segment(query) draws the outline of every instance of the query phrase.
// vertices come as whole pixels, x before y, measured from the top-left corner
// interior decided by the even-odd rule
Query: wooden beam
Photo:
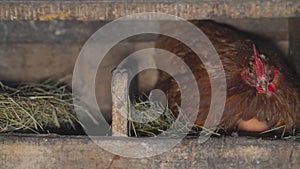
[[[144,0],[121,0],[117,1],[111,0],[98,0],[100,1],[90,0],[83,1],[77,0],[57,0],[49,1],[5,0],[0,2],[0,20],[113,20],[123,16],[143,12],[159,12],[166,13],[189,19],[236,18],[271,18],[294,17],[300,16],[300,4],[298,0],[230,0],[210,1],[206,0],[198,1],[190,0],[186,1],[170,0],[152,0],[148,1]]]
[[[3,168],[88,168],[155,168],[300,168],[300,143],[295,141],[281,140],[270,140],[254,139],[239,137],[212,138],[203,144],[198,144],[197,139],[186,139],[169,151],[163,154],[151,157],[141,159],[133,158],[124,158],[106,151],[99,147],[86,136],[69,137],[63,136],[0,136],[0,166]],[[103,137],[96,141],[102,144],[115,145],[122,144],[129,147],[134,145],[135,141],[129,141],[123,138],[115,137]]]

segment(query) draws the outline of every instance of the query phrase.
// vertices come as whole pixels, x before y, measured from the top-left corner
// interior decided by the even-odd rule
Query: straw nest
[[[72,94],[67,88],[67,86],[60,82],[55,82],[49,80],[39,84],[21,84],[8,86],[0,82],[0,133],[15,132],[45,133],[54,132],[60,132],[64,130],[74,131],[78,126],[78,121],[75,115],[73,107]]]
[[[134,122],[134,120],[130,120],[134,117],[129,117],[129,135],[133,137],[154,137],[159,136],[166,137],[170,137],[193,136],[199,136],[202,131],[201,136],[209,135],[213,136],[232,135],[234,136],[238,134],[243,135],[259,137],[265,137],[275,139],[287,139],[296,140],[300,141],[300,130],[295,129],[292,133],[288,133],[282,132],[282,126],[265,131],[261,133],[256,133],[238,132],[240,133],[232,132],[228,132],[222,129],[217,127],[213,129],[206,128],[202,126],[195,125],[190,123],[188,118],[186,114],[182,111],[180,111],[180,107],[178,107],[181,116],[182,117],[178,118],[174,116],[170,109],[158,102],[150,102],[148,98],[145,102],[140,100],[134,104],[134,108],[138,110],[140,113],[133,113],[137,110],[132,109],[129,110],[129,115],[134,114],[139,121],[143,121],[145,117],[149,119],[147,123]],[[174,130],[168,130],[173,126]],[[176,124],[174,124],[176,120]]]
[[[207,134],[211,135],[220,136],[220,134],[210,129],[205,128],[201,126],[197,126],[190,122],[187,116],[184,112],[180,111],[180,118],[175,117],[171,110],[167,108],[169,106],[164,106],[159,102],[154,101],[150,102],[149,100],[143,101],[140,100],[134,104],[134,109],[129,109],[129,135],[133,137],[154,137],[159,135],[161,137],[183,137],[187,135],[193,136],[197,136],[201,133],[199,132],[203,130],[202,134]],[[130,117],[134,114],[134,115],[138,117]],[[138,113],[134,113],[135,111],[139,111]],[[133,122],[137,120],[139,122]]]
[[[54,81],[49,80],[38,84],[30,84],[6,85],[0,82],[0,133],[18,132],[19,133],[47,133],[70,134],[84,134],[84,133],[75,112],[74,107],[72,93],[62,81]],[[196,126],[188,122],[188,118],[182,111],[180,120],[174,116],[170,109],[158,102],[151,102],[146,99],[146,101],[140,100],[134,103],[134,108],[129,109],[129,136],[134,137],[155,137],[158,135],[164,137],[178,137],[187,135],[198,136],[201,130],[205,134],[211,134],[216,136],[220,136],[219,133],[201,126]],[[300,140],[300,132],[296,132],[280,137],[280,138]],[[148,122],[140,123],[131,121],[133,113],[139,121],[148,120]],[[169,130],[172,126],[174,130]],[[135,112],[139,109],[139,113]],[[276,130],[277,129],[273,129],[269,131]]]

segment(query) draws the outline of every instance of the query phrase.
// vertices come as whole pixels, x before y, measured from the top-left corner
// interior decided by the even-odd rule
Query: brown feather
[[[300,126],[300,100],[299,77],[286,66],[277,55],[276,53],[271,50],[263,43],[259,41],[255,41],[237,30],[221,25],[211,21],[192,21],[192,23],[202,30],[211,41],[219,55],[225,71],[227,84],[227,96],[225,108],[221,122],[219,126],[228,130],[234,130],[238,124],[239,120],[249,120],[253,118],[266,122],[270,128],[284,125],[288,131]],[[211,90],[209,78],[204,66],[193,51],[183,44],[176,40],[163,36],[159,36],[157,43],[157,47],[170,51],[185,61],[194,74],[198,84],[199,92],[201,97],[199,110],[197,119],[195,124],[199,125],[203,125],[207,116],[209,110],[211,95]],[[270,95],[263,93],[259,93],[256,88],[246,83],[243,79],[241,75],[248,65],[249,61],[253,60],[253,44],[255,44],[260,54],[264,54],[266,57],[264,60],[269,67],[275,67],[279,72],[273,82],[278,89]],[[161,73],[160,81],[158,83],[157,87],[163,90],[167,93],[169,106],[173,111],[175,115],[178,115],[177,104],[179,105],[180,101],[180,93],[176,81],[165,73]],[[189,79],[187,79],[185,84],[189,84]]]

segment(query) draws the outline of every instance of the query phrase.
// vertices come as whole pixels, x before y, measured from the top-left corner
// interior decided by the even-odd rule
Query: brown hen
[[[281,127],[281,131],[291,131],[300,125],[300,85],[298,75],[287,66],[278,55],[278,53],[268,48],[264,42],[255,40],[235,29],[217,23],[212,21],[192,21],[192,23],[202,30],[210,40],[219,55],[223,65],[225,72],[227,84],[227,97],[224,112],[220,123],[218,127],[231,131],[236,130],[241,130],[255,132],[259,132],[278,127]],[[198,84],[199,92],[201,99],[198,115],[195,124],[203,126],[209,110],[211,96],[210,85],[208,74],[202,63],[193,51],[183,44],[176,40],[165,36],[159,36],[156,47],[170,51],[185,61],[194,74],[196,80]],[[171,109],[176,116],[178,115],[178,105],[180,105],[180,94],[176,81],[165,73],[161,72],[161,78],[157,86],[167,94],[168,104]],[[187,79],[185,83],[190,83]]]

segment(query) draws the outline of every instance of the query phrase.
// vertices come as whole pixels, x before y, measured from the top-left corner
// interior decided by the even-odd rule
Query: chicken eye
[[[249,73],[253,73],[253,70],[251,69],[249,69]]]
[[[267,74],[267,76],[268,82],[272,82],[274,78],[274,75],[272,71],[268,71]]]
[[[264,91],[262,87],[258,86],[256,86],[256,90],[259,92],[263,93]]]

